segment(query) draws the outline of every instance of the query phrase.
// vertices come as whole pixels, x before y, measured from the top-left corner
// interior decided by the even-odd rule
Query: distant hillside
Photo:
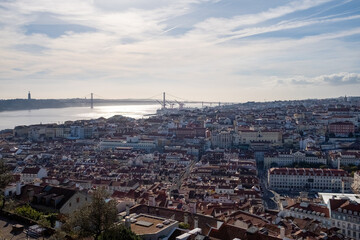
[[[0,100],[0,112],[3,111],[25,110],[32,109],[57,108],[76,107],[90,107],[90,99],[33,99],[29,100],[25,99],[11,99],[9,100]],[[94,99],[94,106],[99,105],[115,105],[119,104],[123,105],[130,104],[156,104],[158,103],[154,100],[128,99],[116,99],[112,100],[98,99]]]

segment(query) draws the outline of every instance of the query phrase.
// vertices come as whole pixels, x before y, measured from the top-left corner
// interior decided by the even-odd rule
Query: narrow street
[[[192,169],[196,162],[196,161],[193,160],[189,165],[190,166],[187,166],[186,170],[182,173],[177,181],[175,180],[173,180],[177,182],[173,182],[171,189],[170,187],[170,192],[171,192],[176,189],[178,189],[179,190],[185,178],[186,179],[187,179]]]
[[[268,189],[267,184],[267,178],[266,171],[262,170],[263,171],[259,170],[259,177],[260,179],[262,192],[263,196],[262,195],[264,206],[266,209],[277,210],[279,209],[278,205],[275,198],[277,198],[276,197],[272,191]]]

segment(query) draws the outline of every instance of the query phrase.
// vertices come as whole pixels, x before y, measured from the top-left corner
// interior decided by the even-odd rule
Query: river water
[[[69,120],[83,120],[96,119],[102,117],[108,118],[117,115],[121,115],[138,119],[139,118],[146,117],[146,115],[156,113],[156,110],[160,108],[160,104],[148,105],[125,105],[103,106],[96,106],[92,109],[88,107],[76,107],[62,108],[40,109],[29,110],[11,111],[0,112],[0,130],[7,129],[11,129],[19,125],[26,125],[52,123],[62,123]]]
[[[60,124],[66,121],[83,120],[96,119],[102,117],[108,118],[116,115],[120,115],[137,119],[142,118],[147,118],[147,115],[155,114],[157,109],[161,107],[159,104],[130,104],[121,104],[110,106],[96,106],[92,109],[89,107],[80,107],[58,108],[40,109],[0,112],[0,130],[7,129],[12,129],[16,126],[23,125],[54,123]],[[201,108],[201,104],[197,103],[189,103],[185,106],[192,108],[196,107]]]

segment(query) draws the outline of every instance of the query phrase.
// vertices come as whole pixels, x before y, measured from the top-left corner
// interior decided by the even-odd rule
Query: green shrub
[[[43,214],[42,213],[37,211],[30,206],[29,205],[25,205],[20,207],[19,207],[15,209],[15,213],[21,216],[26,217],[32,219],[36,221],[40,219],[40,218]]]
[[[116,225],[111,228],[105,231],[100,235],[99,239],[102,240],[141,240],[141,238],[134,233],[129,229],[122,225]]]
[[[42,215],[38,221],[37,221],[40,226],[41,224],[41,226],[50,228],[51,226],[51,224],[49,220],[47,220],[47,217],[43,215],[43,217]]]
[[[57,221],[58,219],[58,214],[56,213],[50,213],[45,216],[46,217],[46,221],[47,219],[51,224],[51,226],[55,226],[56,219]]]
[[[184,229],[189,229],[190,227],[191,226],[187,223],[182,222],[180,223],[179,224],[179,228]]]

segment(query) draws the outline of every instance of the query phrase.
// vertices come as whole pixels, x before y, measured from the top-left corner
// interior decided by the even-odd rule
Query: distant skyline
[[[360,95],[360,1],[356,0],[257,0],[178,0],[65,0],[61,1],[39,0],[0,0],[0,99],[25,98],[30,90],[33,98],[81,98],[93,92],[100,96],[113,99],[146,98],[165,91],[188,100],[235,102],[285,100],[315,98],[325,98]]]

